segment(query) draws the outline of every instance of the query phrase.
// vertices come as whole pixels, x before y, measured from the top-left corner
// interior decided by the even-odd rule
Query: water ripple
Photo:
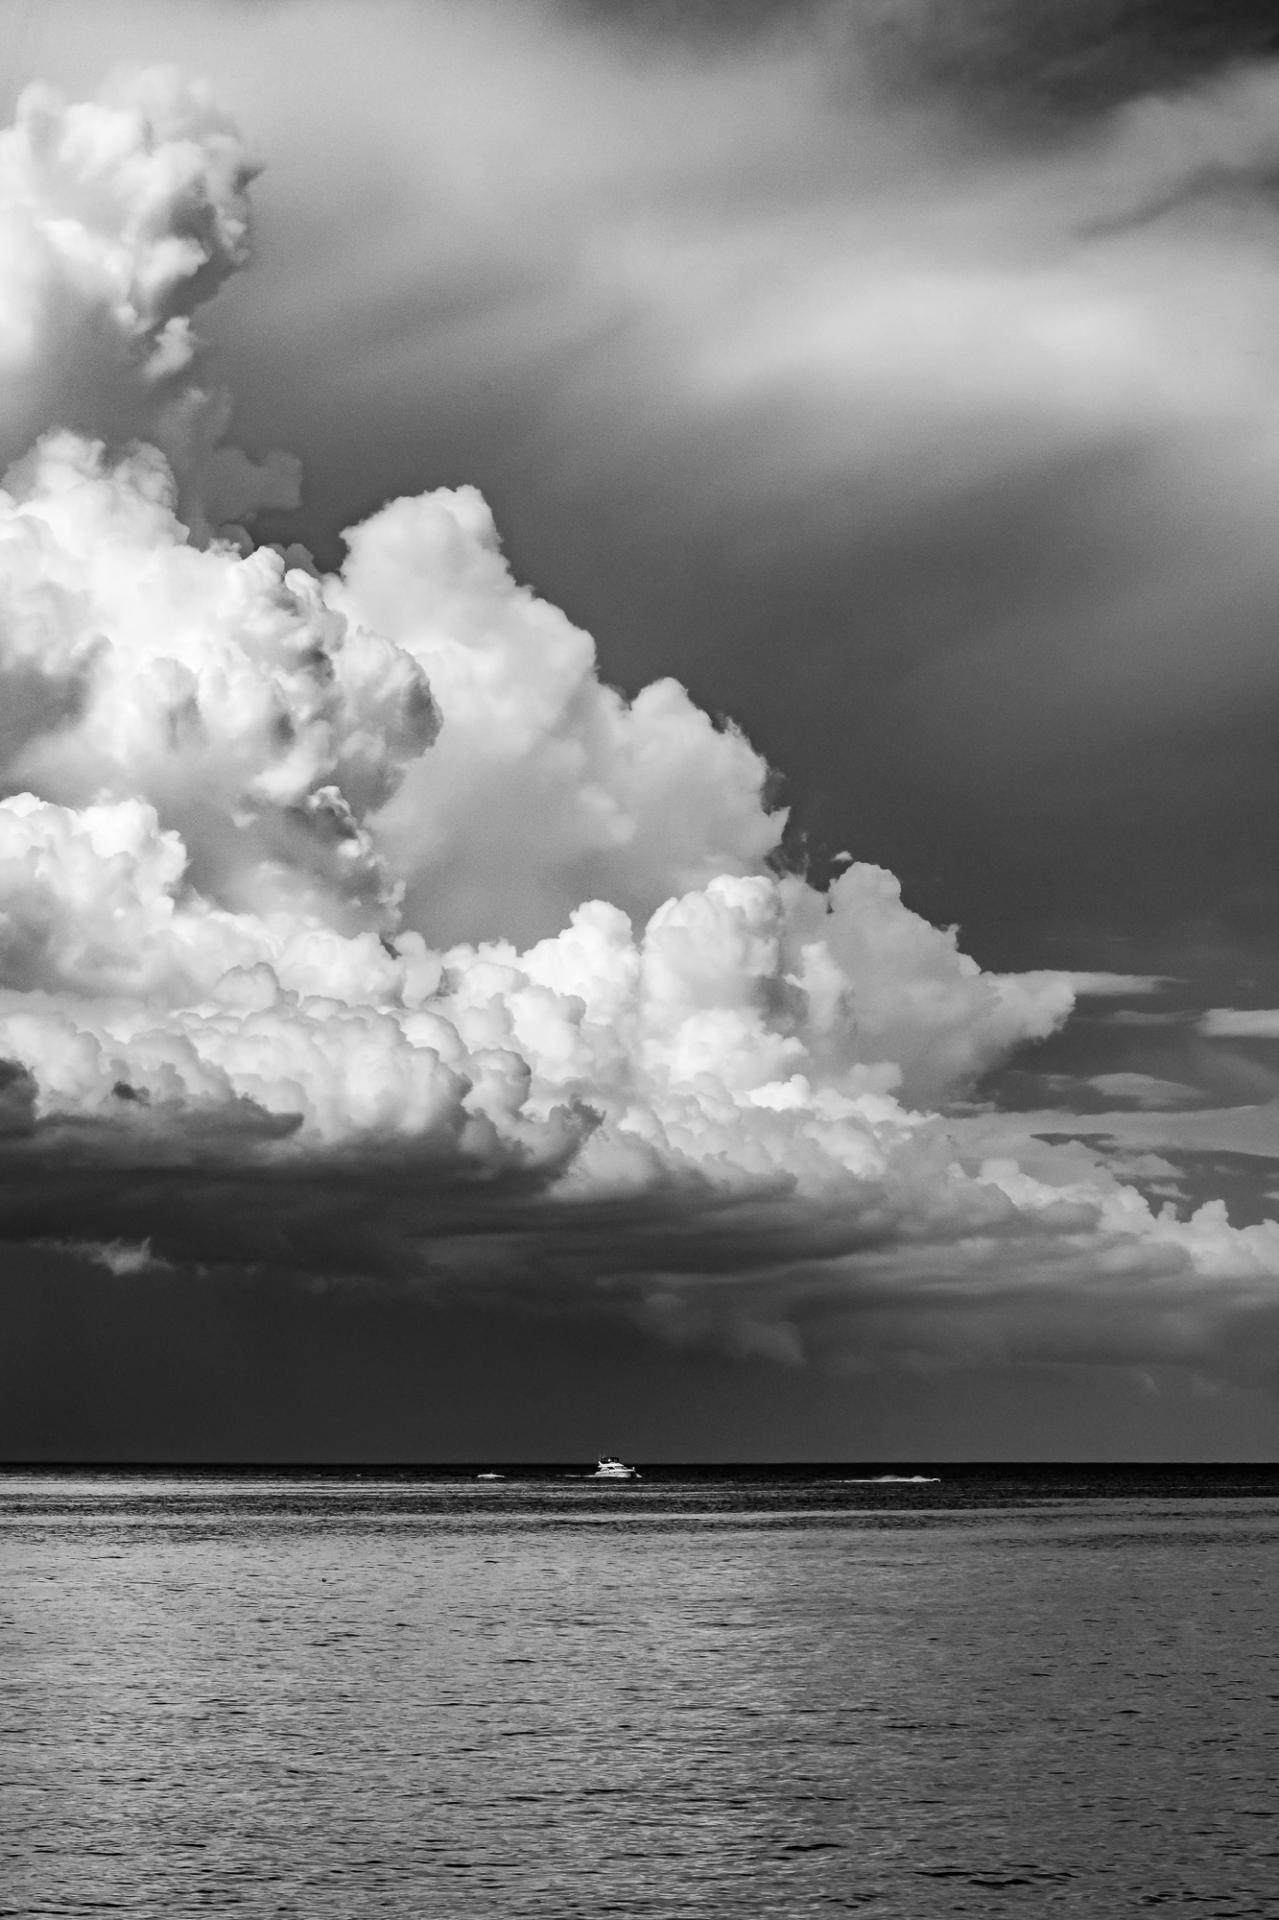
[[[1279,1864],[1271,1810],[1279,1663],[1269,1618],[1279,1562],[1279,1500],[1167,1498],[947,1505],[933,1486],[889,1488],[897,1507],[852,1504],[885,1491],[832,1485],[625,1489],[412,1487],[400,1481],[119,1480],[0,1476],[0,1803],[0,1916],[410,1916],[805,1916],[850,1912],[907,1920],[957,1915],[1120,1915],[1162,1907],[1230,1916],[1279,1913]]]

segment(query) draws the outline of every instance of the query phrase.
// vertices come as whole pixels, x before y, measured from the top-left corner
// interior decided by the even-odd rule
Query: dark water
[[[939,1485],[855,1484],[837,1473],[664,1474],[616,1488],[551,1476],[489,1483],[448,1475],[0,1475],[0,1912],[7,1915],[577,1916],[1036,1915],[1279,1915],[1279,1652],[1273,1623],[1279,1566],[1279,1476],[973,1472],[947,1468]]]

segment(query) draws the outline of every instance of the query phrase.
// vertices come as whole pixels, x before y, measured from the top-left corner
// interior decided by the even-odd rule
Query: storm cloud
[[[1113,834],[1088,866],[1061,854],[1070,821],[1129,807],[1141,743],[1155,793],[1127,812],[1137,842],[1188,727],[1259,740],[1275,681],[1268,645],[1275,273],[1262,239],[1279,151],[1273,71],[1207,60],[1180,94],[1098,87],[1063,114],[1023,114],[853,34],[829,64],[816,25],[687,40],[577,10],[379,9],[382,34],[358,76],[338,72],[344,9],[276,7],[241,25],[264,57],[229,92],[280,141],[287,187],[273,198],[219,95],[165,70],[24,91],[0,150],[0,387],[5,478],[0,503],[0,872],[1,1236],[44,1257],[96,1262],[115,1287],[147,1273],[283,1274],[623,1324],[638,1338],[853,1376],[878,1366],[1167,1366],[1251,1385],[1274,1366],[1279,1224],[1233,1213],[1168,1157],[1207,1096],[1186,1050],[1271,1035],[1274,1014],[1142,1008],[1183,983],[1173,907],[1140,910],[1162,859],[1195,860],[1194,831],[1131,886]],[[467,437],[515,509],[520,555],[564,512],[578,522],[556,565],[575,619],[519,579],[485,495],[452,465]],[[1002,918],[1006,964],[981,966],[945,921],[970,865]],[[1078,1002],[1101,1033],[1107,1002],[1166,1051],[1062,1064]],[[617,621],[598,646],[579,621],[604,579],[645,632],[621,669]],[[191,7],[185,55],[221,80],[225,8]],[[64,82],[90,62],[86,17],[71,7],[45,49]],[[992,1102],[1037,1044],[1058,1104]],[[307,13],[307,114],[283,104],[278,64]],[[120,51],[166,52],[164,14],[140,7],[122,23]],[[340,84],[347,137],[328,153],[318,130]],[[256,298],[237,290],[262,192]],[[1214,964],[1232,951],[1228,889],[1196,910],[1223,923]],[[1050,894],[1060,919],[1029,941],[1019,918]],[[696,562],[708,601],[664,617]],[[1215,819],[1211,752],[1187,777]],[[797,756],[793,801],[769,762]],[[913,541],[931,566],[892,572]],[[720,711],[720,677],[750,733]]]

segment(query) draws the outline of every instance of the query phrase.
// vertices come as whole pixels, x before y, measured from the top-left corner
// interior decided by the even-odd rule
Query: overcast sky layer
[[[182,0],[115,6],[0,7],[0,93],[9,118],[30,81],[50,82],[6,153],[0,257],[0,460],[5,465],[0,994],[4,1181],[0,1453],[15,1457],[687,1457],[1269,1457],[1279,1436],[1279,781],[1272,741],[1279,702],[1279,35],[1264,7],[866,0],[846,5]],[[209,85],[215,106],[117,72],[162,65]]]

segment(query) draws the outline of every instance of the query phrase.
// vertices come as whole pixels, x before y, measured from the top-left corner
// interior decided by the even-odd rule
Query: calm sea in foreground
[[[480,1483],[473,1472],[0,1473],[0,1914],[260,1916],[798,1916],[843,1912],[916,1920],[953,1915],[1279,1915],[1279,1476],[1262,1469],[1175,1472],[944,1468],[937,1483],[866,1481],[880,1468],[663,1469],[627,1486],[594,1485],[565,1467]]]

